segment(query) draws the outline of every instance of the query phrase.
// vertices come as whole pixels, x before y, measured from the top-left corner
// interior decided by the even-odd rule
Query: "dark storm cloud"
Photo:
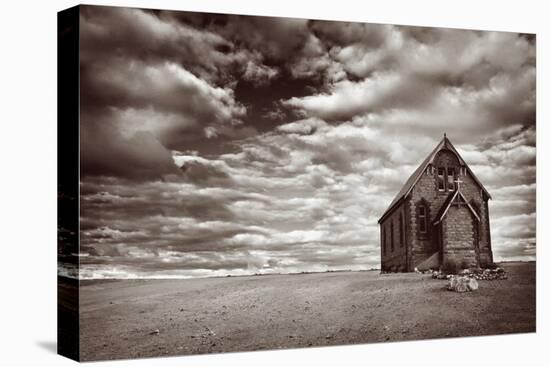
[[[253,133],[254,128],[240,128],[247,109],[236,100],[231,85],[218,86],[217,82],[230,79],[234,68],[244,63],[249,66],[241,72],[259,80],[266,71],[254,63],[254,55],[248,51],[222,52],[231,49],[232,45],[220,35],[196,29],[139,9],[90,7],[84,6],[81,15],[81,104],[83,140],[90,143],[82,147],[84,175],[120,175],[126,177],[156,178],[175,170],[165,158],[170,154],[169,149],[181,148],[188,142],[215,137],[220,134],[239,136]],[[138,147],[142,142],[147,148],[154,147],[150,158]],[[94,149],[97,141],[105,142],[105,148]],[[155,173],[142,175],[141,170]],[[133,162],[138,168],[136,175]]]
[[[397,124],[424,126],[422,119],[442,119],[450,125],[457,125],[458,121],[453,120],[453,116],[460,115],[459,111],[466,111],[468,119],[482,128],[491,128],[520,121],[532,122],[534,118],[534,88],[535,80],[534,57],[534,46],[523,37],[510,33],[463,31],[443,29],[426,31],[433,37],[427,45],[410,36],[405,27],[379,26],[381,30],[378,42],[380,46],[369,50],[368,43],[353,43],[347,46],[333,46],[330,52],[343,69],[354,74],[358,79],[343,78],[328,84],[326,91],[315,95],[288,99],[285,104],[297,109],[307,116],[314,116],[326,119],[347,119],[364,114],[377,114],[390,123],[393,115]]]
[[[246,55],[232,52],[234,45],[218,34],[177,22],[169,14],[165,16],[139,9],[83,6],[81,14],[81,41],[83,45],[81,56],[84,63],[91,63],[113,56],[122,56],[129,60],[140,60],[146,63],[169,62],[176,63],[204,79],[211,81],[227,78],[227,68],[237,67],[239,63],[246,59]]]
[[[535,194],[536,190],[535,117],[535,38],[519,34],[280,18],[225,15],[85,6],[81,18],[81,253],[82,277],[185,277],[371,268],[379,264],[379,231],[376,221],[403,183],[446,132],[494,198],[490,204],[493,248],[496,260],[535,258]]]
[[[138,132],[127,137],[123,136],[119,130],[109,124],[98,126],[86,125],[84,117],[81,121],[81,156],[80,160],[82,177],[101,175],[131,178],[138,180],[158,179],[162,177],[178,175],[179,173],[170,153],[150,132]]]
[[[313,21],[311,28],[316,35],[326,41],[328,45],[335,47],[345,47],[351,45],[360,45],[366,49],[374,49],[384,46],[388,33],[391,32],[392,26],[390,25],[361,23],[341,22]]]
[[[167,62],[153,63],[146,63],[136,60],[128,60],[124,58],[111,58],[107,64],[94,64],[83,68],[82,82],[86,87],[83,91],[83,98],[90,104],[94,102],[102,106],[115,107],[123,111],[130,109],[154,112],[158,113],[159,124],[180,125],[184,128],[190,125],[196,125],[205,121],[215,124],[237,120],[245,114],[246,110],[234,100],[233,91],[228,88],[214,87],[176,64]],[[150,119],[156,116],[146,116]]]
[[[82,115],[83,133],[94,136],[96,141],[106,140],[122,147],[130,145],[135,136],[148,134],[166,149],[178,148],[187,141],[214,136],[218,132],[238,126],[246,112],[245,108],[236,102],[231,89],[214,87],[175,64],[145,64],[139,61],[128,62],[123,60],[106,60],[105,64],[88,66],[82,77],[82,90],[86,91],[80,96],[83,104]],[[84,147],[82,153],[85,159],[94,160],[94,156]],[[104,164],[104,159],[95,159],[98,165]],[[113,155],[111,159],[117,159],[117,155]],[[90,142],[92,138],[84,138]]]
[[[254,17],[229,16],[226,24],[220,32],[236,43],[243,43],[247,48],[260,51],[264,57],[276,61],[284,61],[294,56],[296,52],[300,51],[308,38],[309,33],[307,25],[309,21],[302,19],[288,18]]]

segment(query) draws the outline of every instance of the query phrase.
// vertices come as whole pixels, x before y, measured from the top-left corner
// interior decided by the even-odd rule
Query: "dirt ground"
[[[80,292],[81,360],[96,360],[286,348],[481,335],[534,332],[536,327],[535,316],[535,263],[506,263],[501,265],[509,274],[509,280],[480,281],[479,291],[461,294],[444,290],[447,281],[431,279],[428,275],[412,274],[380,274],[376,272],[335,272],[308,274],[213,278],[186,280],[144,280],[82,281]]]

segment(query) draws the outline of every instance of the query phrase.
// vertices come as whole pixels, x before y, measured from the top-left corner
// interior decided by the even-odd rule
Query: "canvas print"
[[[536,238],[536,38],[534,34],[257,16],[233,15],[86,5],[68,9],[58,14],[58,185],[58,321],[58,351],[64,356],[83,361],[166,356],[535,332]]]

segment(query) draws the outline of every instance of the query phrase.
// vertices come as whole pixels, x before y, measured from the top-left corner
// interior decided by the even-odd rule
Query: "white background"
[[[0,364],[4,366],[67,366],[75,363],[55,354],[56,332],[56,44],[56,12],[77,4],[75,1],[4,2],[1,10],[0,75],[1,106],[0,113],[0,285]],[[96,363],[97,366],[240,366],[318,365],[324,366],[360,365],[463,366],[467,365],[520,366],[534,362],[539,365],[550,360],[549,339],[548,292],[547,252],[543,250],[548,231],[542,224],[548,221],[548,163],[544,161],[548,156],[549,133],[546,125],[549,108],[542,103],[550,100],[548,90],[549,38],[548,13],[543,1],[473,1],[469,0],[451,1],[397,0],[361,1],[341,0],[324,2],[316,1],[246,1],[242,0],[118,1],[89,1],[93,4],[117,5],[246,14],[269,15],[400,24],[515,31],[537,33],[537,249],[537,334],[469,338],[261,352],[240,353]]]

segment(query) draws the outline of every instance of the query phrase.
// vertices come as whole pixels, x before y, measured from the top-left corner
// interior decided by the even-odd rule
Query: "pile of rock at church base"
[[[462,275],[466,275],[474,278],[478,280],[504,280],[509,278],[503,268],[498,267],[494,269],[465,269],[461,271]]]
[[[480,268],[464,269],[460,271],[456,275],[473,279],[480,280],[504,280],[509,278],[503,268],[497,267],[493,269],[484,269]],[[431,274],[433,279],[450,280],[451,277],[455,275],[448,274],[441,270],[428,270],[423,272],[417,271],[418,273],[427,274]]]

